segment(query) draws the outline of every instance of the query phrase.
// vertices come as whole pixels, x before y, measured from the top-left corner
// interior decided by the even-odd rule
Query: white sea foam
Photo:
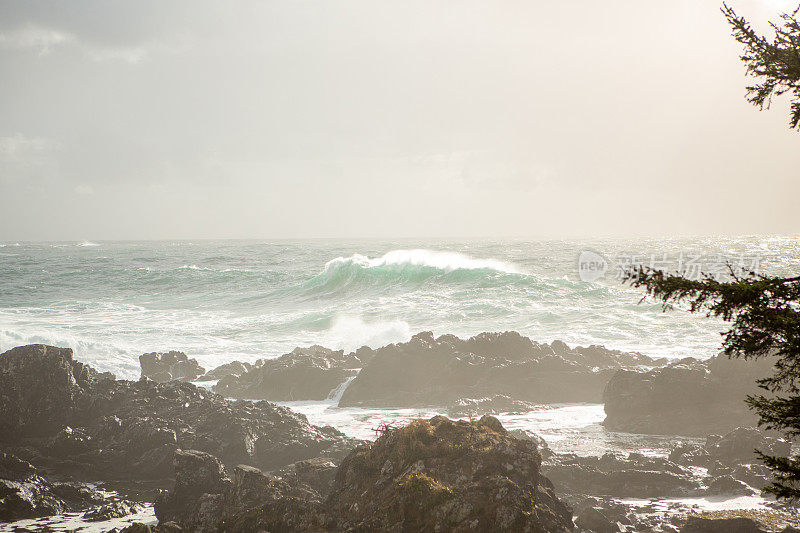
[[[94,247],[101,246],[101,244],[89,241],[83,241],[80,243],[76,244],[76,246],[81,247]]]
[[[209,271],[213,269],[211,269],[203,267],[201,267],[195,264],[185,264],[177,268],[177,270],[190,270],[205,271]]]
[[[365,346],[376,348],[389,344],[408,341],[412,335],[411,329],[408,323],[403,321],[376,321],[365,322],[361,317],[345,316],[335,318],[330,328],[319,335],[321,345],[334,349],[341,349],[349,351]]]
[[[372,258],[359,254],[355,254],[349,257],[339,257],[328,262],[325,267],[326,270],[345,264],[353,264],[365,268],[373,268],[394,265],[400,266],[409,265],[435,268],[445,271],[462,270],[473,270],[484,269],[513,274],[523,273],[515,266],[503,261],[492,259],[479,259],[455,252],[420,249],[399,249],[390,251],[379,257]]]
[[[357,374],[348,378],[331,391],[325,401],[329,401],[332,405],[337,406],[343,395],[349,385],[357,376]]]

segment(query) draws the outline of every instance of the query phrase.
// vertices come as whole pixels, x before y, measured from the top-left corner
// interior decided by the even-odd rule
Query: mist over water
[[[73,347],[78,359],[127,378],[139,377],[138,355],[151,351],[182,350],[209,369],[233,359],[248,361],[284,354],[296,346],[316,344],[349,350],[365,345],[376,347],[404,340],[421,330],[467,336],[486,331],[516,330],[538,341],[563,340],[572,346],[593,344],[667,357],[708,357],[718,352],[723,323],[679,310],[663,313],[658,302],[640,302],[642,291],[622,285],[617,278],[612,258],[626,254],[645,260],[653,254],[674,256],[683,253],[759,256],[762,273],[796,272],[800,266],[800,237],[753,237],[524,242],[520,241],[306,241],[258,242],[254,241],[10,243],[0,244],[0,351],[31,342]],[[610,261],[608,273],[597,281],[585,282],[578,278],[577,259],[583,249],[598,252]]]

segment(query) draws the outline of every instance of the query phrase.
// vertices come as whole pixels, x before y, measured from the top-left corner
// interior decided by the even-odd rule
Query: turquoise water
[[[258,241],[1,243],[0,254],[0,350],[27,343],[39,342],[72,347],[79,359],[127,378],[138,377],[138,355],[150,351],[182,350],[209,368],[233,359],[249,360],[280,355],[295,347],[317,343],[333,348],[353,349],[363,345],[378,346],[407,339],[422,329],[465,336],[485,331],[516,330],[538,341],[563,340],[569,344],[599,344],[661,357],[710,356],[718,351],[723,323],[677,310],[664,314],[656,302],[639,302],[642,293],[615,280],[615,258],[637,256],[646,262],[651,255],[721,254],[729,258],[758,256],[762,273],[800,273],[800,237],[757,236],[732,238],[559,241],[484,240],[480,241]],[[579,279],[576,260],[583,249],[598,252],[609,260],[607,276],[588,283]]]

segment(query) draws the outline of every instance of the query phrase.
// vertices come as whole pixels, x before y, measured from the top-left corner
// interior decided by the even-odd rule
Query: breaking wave
[[[411,250],[394,250],[376,258],[355,254],[349,257],[339,257],[327,262],[323,270],[304,285],[306,289],[316,292],[333,292],[357,285],[361,286],[382,287],[396,285],[421,284],[432,280],[455,282],[478,281],[506,277],[523,278],[529,277],[513,264],[493,259],[476,259],[460,253],[417,249]]]

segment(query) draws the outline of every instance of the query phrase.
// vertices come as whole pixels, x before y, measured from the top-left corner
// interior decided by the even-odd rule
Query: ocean
[[[315,344],[345,350],[404,341],[420,330],[468,336],[485,331],[515,330],[541,343],[560,339],[570,345],[598,345],[668,358],[709,357],[719,352],[724,322],[699,314],[694,316],[679,306],[664,313],[661,303],[642,298],[642,291],[621,283],[618,275],[622,266],[637,262],[689,274],[741,266],[765,274],[797,274],[800,270],[800,236],[746,236],[740,237],[529,241],[521,240],[208,241],[0,243],[0,352],[32,342],[72,347],[76,358],[121,378],[139,379],[138,355],[152,351],[181,350],[209,369],[229,361],[276,357],[297,347]],[[702,439],[609,432],[601,425],[605,415],[601,404],[540,405],[530,412],[498,415],[505,427],[537,432],[555,452],[586,455],[635,452],[665,457],[677,441],[702,443]],[[353,437],[371,439],[380,425],[441,414],[431,409],[378,409],[338,408],[336,399],[344,384],[323,402],[282,402],[316,424],[333,426]],[[678,503],[698,509],[766,508],[766,499],[757,497],[697,497],[647,502],[665,512]],[[69,530],[78,517],[56,516],[47,525],[55,530]],[[105,530],[110,526],[80,522],[85,531]],[[151,505],[134,518],[153,521]]]
[[[144,352],[180,350],[197,359],[207,370],[231,360],[251,361],[278,356],[298,346],[318,345],[345,350],[404,341],[419,330],[468,336],[485,331],[515,330],[537,341],[562,340],[571,345],[599,345],[661,357],[710,357],[719,351],[723,322],[677,308],[664,313],[660,302],[642,300],[642,291],[620,283],[619,267],[627,262],[642,262],[669,269],[718,268],[721,260],[758,269],[762,273],[797,273],[800,269],[800,236],[748,236],[740,237],[529,241],[522,240],[204,241],[1,243],[0,253],[0,351],[31,342],[73,347],[76,358],[123,378],[136,379],[139,374],[138,356]],[[606,273],[594,279],[580,274],[577,260],[587,250],[606,259]]]

